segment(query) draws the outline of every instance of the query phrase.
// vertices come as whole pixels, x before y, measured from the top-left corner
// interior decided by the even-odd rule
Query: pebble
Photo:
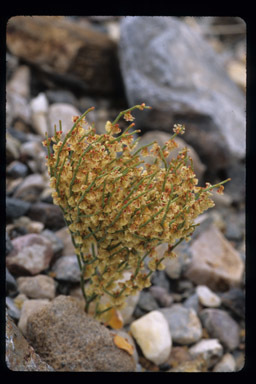
[[[11,197],[6,197],[6,218],[9,219],[15,219],[25,215],[28,211],[30,207],[31,204],[27,201]]]
[[[10,273],[20,276],[25,275],[35,275],[43,271],[48,268],[53,255],[51,244],[46,238],[40,235],[36,234],[29,234],[22,236],[18,237],[12,241],[14,248],[8,255],[6,258],[6,265]]]
[[[24,180],[18,187],[14,194],[14,198],[22,199],[22,200],[30,202],[34,202],[38,200],[38,197],[41,191],[44,189],[45,185],[45,181],[42,175],[41,174],[33,173],[35,174],[28,175]]]
[[[174,367],[181,363],[191,360],[191,356],[189,352],[189,350],[187,346],[173,346],[168,360],[168,364],[172,367]]]
[[[63,214],[59,206],[47,203],[41,202],[36,202],[32,204],[31,204],[30,208],[27,213],[27,216],[33,220],[34,221],[38,221],[44,224],[44,226],[48,229],[53,230],[57,230],[64,227],[66,225],[64,219]]]
[[[18,290],[29,298],[34,299],[52,299],[55,297],[56,289],[56,285],[54,280],[51,276],[43,275],[39,274],[39,275],[31,277],[21,277],[17,278]]]
[[[187,372],[192,373],[207,372],[207,363],[202,356],[200,356],[192,360],[186,361],[181,363],[176,367],[169,370],[168,372]]]
[[[20,156],[20,142],[15,138],[7,132],[6,135],[6,158],[7,164],[15,160],[18,160]]]
[[[17,290],[17,283],[15,279],[6,267],[6,273],[5,277],[6,289],[7,292],[13,292],[11,291],[16,292]]]
[[[212,225],[199,235],[191,245],[192,259],[186,271],[185,276],[197,285],[206,285],[211,289],[215,291],[223,291],[232,286],[239,285],[242,281],[244,269],[244,264],[238,252],[234,248],[231,243],[227,241],[223,235],[215,226]]]
[[[172,337],[168,325],[167,321],[161,312],[157,311],[152,311],[147,314],[132,322],[130,326],[130,331],[142,350],[144,356],[149,360],[158,365],[164,363],[168,358],[170,354],[172,345]]]
[[[213,372],[232,372],[236,371],[236,363],[234,358],[230,353],[226,353],[218,363],[217,363],[213,369]]]
[[[6,297],[6,302],[7,312],[10,317],[16,321],[18,321],[20,318],[21,313],[20,309],[18,309],[13,300],[11,297]]]
[[[23,178],[27,176],[28,172],[28,166],[27,168],[26,164],[22,163],[19,161],[15,160],[7,166],[6,171],[6,175],[11,177],[14,178],[22,177]]]
[[[151,293],[151,291],[143,290],[142,289],[138,303],[139,308],[145,313],[145,312],[149,312],[158,309],[158,305],[154,297]]]
[[[31,75],[29,66],[25,65],[19,65],[13,74],[10,81],[8,83],[6,89],[8,94],[9,93],[14,93],[28,100],[30,96],[30,77]]]
[[[45,160],[46,152],[42,146],[42,142],[41,144],[42,139],[40,137],[40,141],[28,141],[21,145],[20,150],[20,156],[23,161],[26,161],[26,163],[32,172],[38,174],[36,173],[42,174],[46,170],[45,165]]]
[[[7,92],[7,118],[9,125],[13,124],[22,123],[24,128],[30,124],[31,118],[31,112],[29,104],[27,99],[21,95],[18,94],[14,92]]]
[[[242,289],[238,288],[233,288],[228,291],[223,293],[222,294],[221,296],[222,304],[229,309],[236,315],[243,319],[245,318],[245,293]]]
[[[71,104],[65,103],[54,103],[49,106],[49,116],[48,114],[49,120],[49,135],[54,135],[54,125],[56,125],[58,131],[59,129],[59,120],[61,120],[63,134],[67,133],[72,127],[73,126],[72,117],[75,116],[80,116],[80,111],[75,107]]]
[[[50,301],[47,299],[33,299],[31,300],[26,300],[23,304],[21,309],[21,313],[20,318],[18,324],[19,329],[20,329],[25,337],[27,336],[27,326],[28,318],[34,313],[38,311],[44,307],[49,304]]]
[[[28,233],[35,233],[39,234],[43,231],[44,227],[44,224],[40,222],[34,221],[30,221],[30,223],[28,223],[27,228]]]
[[[194,309],[194,310],[197,314],[199,313],[199,309],[200,307],[198,295],[195,293],[190,296],[183,302],[183,306],[188,309],[190,308]]]
[[[87,372],[91,371],[108,372],[128,372],[135,371],[136,364],[134,358],[125,351],[119,348],[114,344],[112,332],[106,327],[90,316],[85,313],[83,307],[77,299],[67,296],[59,295],[42,309],[29,316],[27,327],[27,337],[29,342],[41,357],[57,371],[80,371]]]
[[[31,121],[34,128],[36,132],[44,138],[45,137],[45,133],[49,131],[48,126],[48,122],[47,118],[48,112],[48,102],[47,98],[43,92],[41,92],[34,98],[30,101],[31,113]]]
[[[66,226],[56,231],[55,234],[60,240],[63,244],[63,250],[62,255],[65,256],[75,254],[75,249],[73,244],[72,241],[71,235],[69,230]]]
[[[19,293],[14,299],[13,301],[15,306],[20,310],[21,310],[23,305],[25,301],[29,300],[25,294],[21,293]]]
[[[76,104],[76,98],[72,92],[67,90],[61,89],[62,90],[54,89],[50,89],[46,90],[45,94],[48,100],[49,104],[62,103],[74,105]],[[92,103],[88,108],[93,105]]]
[[[7,178],[6,179],[6,196],[8,197],[12,197],[19,185],[23,182],[23,178],[19,177],[14,179],[9,177]]]
[[[173,303],[174,300],[173,299],[172,295],[169,293],[168,293],[167,289],[164,288],[159,286],[151,286],[149,289],[153,297],[154,297],[161,307],[170,307]]]
[[[54,254],[54,258],[56,258],[60,256],[61,255],[64,248],[64,245],[61,239],[57,236],[56,237],[56,233],[48,229],[44,229],[41,233],[41,235],[45,237],[51,242],[52,248]]]
[[[51,269],[54,273],[57,280],[61,280],[69,282],[76,283],[80,282],[80,270],[77,259],[76,255],[72,255],[68,256],[63,256],[58,259],[52,266]]]
[[[223,348],[222,346],[217,339],[204,339],[202,340],[201,340],[190,348],[189,352],[193,358],[195,358],[201,355],[202,355],[205,360],[207,363],[208,368],[211,368],[220,359],[223,354]]]
[[[202,328],[201,323],[196,313],[193,309],[184,307],[180,304],[174,304],[169,308],[158,309],[165,317],[169,325],[170,330],[172,337],[173,342],[182,345],[188,345],[197,342],[202,336]]]
[[[13,247],[12,241],[11,240],[7,231],[6,230],[6,234],[5,249],[5,255],[7,255],[12,251]]]
[[[31,372],[32,371],[38,372],[45,371],[54,371],[52,367],[49,364],[45,363],[29,344],[23,335],[20,330],[15,324],[8,314],[6,314],[6,364],[9,370],[14,371],[22,372],[27,371]]]
[[[126,325],[130,323],[133,319],[133,314],[138,303],[140,297],[140,293],[142,292],[138,292],[134,295],[127,296],[125,300],[126,306],[120,310],[120,313],[123,321],[123,325]]]
[[[221,303],[221,301],[220,297],[210,290],[207,286],[201,285],[200,285],[196,287],[196,292],[198,296],[200,302],[203,306],[208,307],[219,307]]]
[[[229,351],[233,350],[239,346],[240,340],[240,328],[236,321],[225,311],[220,309],[210,309],[206,308],[200,312],[200,318],[204,327],[212,338],[217,338],[224,347]]]

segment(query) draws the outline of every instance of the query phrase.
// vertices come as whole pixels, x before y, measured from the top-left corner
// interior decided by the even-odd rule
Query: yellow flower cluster
[[[174,135],[161,147],[155,142],[136,149],[139,140],[134,140],[134,133],[139,131],[129,132],[135,123],[131,123],[122,134],[117,121],[122,117],[127,121],[134,121],[131,110],[151,108],[141,104],[120,113],[113,123],[108,121],[105,126],[106,134],[98,135],[95,130],[86,120],[86,116],[93,108],[86,111],[82,116],[73,118],[74,125],[62,140],[62,132],[55,129],[55,135],[51,138],[47,137],[43,144],[48,150],[47,163],[50,176],[50,184],[54,191],[53,195],[54,203],[60,206],[73,239],[81,271],[81,284],[88,312],[90,303],[94,302],[95,313],[100,316],[111,308],[122,308],[126,297],[150,285],[150,277],[153,272],[164,268],[162,261],[167,257],[174,257],[173,248],[183,240],[188,240],[195,229],[194,219],[214,204],[210,197],[212,188],[221,187],[224,182],[214,186],[208,184],[203,188],[197,186],[198,181],[194,172],[192,160],[186,147],[181,150],[177,158],[167,163],[167,157],[177,145],[173,138],[179,133],[184,133],[184,126],[174,125]],[[169,247],[161,259],[155,250],[160,243],[168,243]],[[153,164],[148,164],[145,159],[150,156],[154,158]],[[104,295],[107,300],[101,300]]]

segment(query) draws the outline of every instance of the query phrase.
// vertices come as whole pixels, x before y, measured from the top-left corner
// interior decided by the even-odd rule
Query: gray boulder
[[[174,123],[185,123],[186,127],[185,140],[192,145],[207,165],[214,169],[221,168],[227,166],[232,158],[240,159],[245,157],[245,96],[233,81],[229,78],[216,53],[198,32],[194,30],[176,17],[162,17],[137,16],[123,18],[121,23],[119,53],[121,69],[128,102],[130,106],[144,102],[153,109],[135,115],[137,124],[141,129],[152,130],[158,129],[170,132]]]

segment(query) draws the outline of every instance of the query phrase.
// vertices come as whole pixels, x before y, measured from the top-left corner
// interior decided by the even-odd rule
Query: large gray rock
[[[46,362],[51,362],[52,367],[57,371],[110,371],[117,372],[135,370],[135,363],[134,358],[124,351],[115,346],[112,333],[104,326],[90,316],[86,315],[82,306],[78,300],[69,296],[61,296],[56,298],[49,304],[29,317],[27,325],[27,335],[28,339],[35,350]]]
[[[236,158],[245,158],[245,97],[239,88],[232,82],[223,68],[215,52],[198,32],[194,30],[176,17],[157,17],[139,16],[137,17],[124,17],[121,23],[119,54],[125,89],[129,105],[133,105],[144,102],[154,108],[146,114],[136,114],[136,120],[139,126],[143,120],[143,128],[150,129],[158,129],[170,131],[173,123],[185,123],[187,128],[184,138],[212,168],[225,167],[229,162],[231,154]]]

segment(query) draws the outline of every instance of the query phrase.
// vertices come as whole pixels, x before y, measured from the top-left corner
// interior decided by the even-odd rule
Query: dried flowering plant
[[[43,144],[48,150],[47,162],[54,203],[60,206],[71,234],[81,272],[81,286],[85,302],[85,312],[91,312],[92,306],[94,315],[100,319],[109,319],[109,314],[123,307],[127,296],[135,294],[144,288],[150,286],[150,279],[153,271],[164,269],[163,259],[175,257],[174,248],[184,240],[188,241],[196,227],[195,218],[214,204],[211,198],[213,188],[218,188],[218,193],[223,193],[223,185],[227,180],[215,185],[207,183],[205,187],[197,186],[198,181],[194,172],[192,159],[189,155],[187,148],[181,149],[178,156],[168,163],[167,158],[172,150],[176,148],[177,144],[174,139],[179,134],[183,134],[185,129],[183,125],[174,125],[172,137],[161,148],[156,141],[136,149],[139,140],[134,140],[134,135],[138,130],[131,132],[134,118],[131,113],[135,109],[141,110],[150,108],[143,103],[121,112],[113,122],[108,121],[105,126],[106,134],[97,135],[94,127],[87,122],[86,116],[94,107],[89,109],[79,117],[73,117],[73,126],[62,140],[61,121],[59,131],[55,130],[53,138],[47,135]],[[162,243],[168,243],[168,249],[160,258],[155,248]],[[117,122],[122,118],[131,123],[122,133]],[[146,160],[149,157],[154,157],[150,165]]]

